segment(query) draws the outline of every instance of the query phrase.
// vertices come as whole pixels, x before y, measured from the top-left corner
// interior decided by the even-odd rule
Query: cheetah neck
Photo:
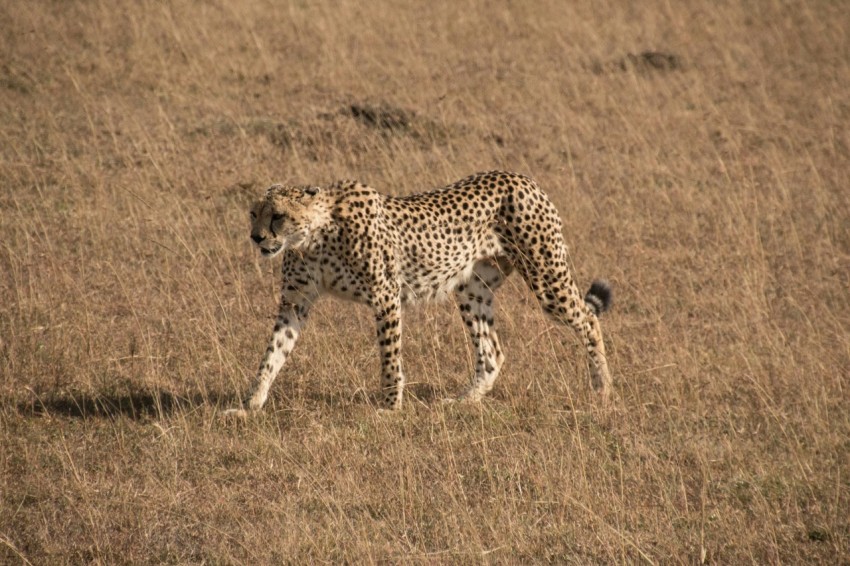
[[[313,198],[309,208],[309,221],[304,235],[304,239],[298,247],[305,251],[312,249],[321,244],[323,237],[322,235],[325,230],[332,222],[332,213],[336,200],[335,196],[331,191],[323,190]]]

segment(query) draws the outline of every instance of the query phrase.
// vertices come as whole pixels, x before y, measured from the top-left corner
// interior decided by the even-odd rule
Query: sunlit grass
[[[286,4],[256,0],[232,5],[188,1],[123,5],[93,2],[5,4],[0,21],[0,409],[0,563],[630,563],[838,563],[850,553],[847,377],[850,373],[850,194],[846,186],[850,113],[846,9],[835,3],[737,5],[590,3],[480,6],[470,2],[409,8],[353,2]],[[472,372],[472,353],[454,304],[415,306],[405,313],[404,356],[410,392],[399,414],[377,413],[378,361],[372,314],[361,307],[329,299],[319,302],[262,415],[237,424],[219,418],[249,386],[272,326],[278,287],[277,263],[257,258],[247,237],[247,203],[273,181],[322,183],[356,177],[387,193],[404,194],[446,184],[470,173],[495,167],[532,174],[558,205],[578,280],[606,277],[615,285],[615,306],[602,320],[616,392],[608,410],[593,399],[582,349],[570,330],[550,324],[518,277],[510,279],[497,296],[497,323],[508,360],[492,394],[480,405],[445,405],[440,401],[461,391]]]

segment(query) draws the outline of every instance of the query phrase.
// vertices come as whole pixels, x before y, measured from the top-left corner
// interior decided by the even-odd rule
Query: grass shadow
[[[429,405],[440,402],[451,396],[444,387],[439,386],[429,383],[411,383],[405,389],[405,395],[408,395],[420,401]]]
[[[383,396],[378,388],[358,388],[354,390],[347,390],[343,388],[336,390],[306,388],[290,398],[282,391],[272,391],[267,402],[266,408],[273,406],[279,408],[295,403],[301,403],[311,407],[325,407],[331,409],[337,409],[341,407],[369,406],[377,410],[382,407]],[[438,404],[447,398],[451,397],[443,387],[427,383],[412,383],[405,386],[403,404],[417,402],[429,405]],[[228,398],[222,398],[226,404]]]

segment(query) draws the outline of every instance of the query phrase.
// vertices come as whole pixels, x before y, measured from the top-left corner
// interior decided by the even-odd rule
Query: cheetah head
[[[262,255],[271,258],[286,249],[302,249],[310,243],[316,230],[320,228],[326,215],[319,188],[302,186],[286,186],[277,184],[270,187],[263,198],[257,201],[251,208],[251,238],[259,248]]]

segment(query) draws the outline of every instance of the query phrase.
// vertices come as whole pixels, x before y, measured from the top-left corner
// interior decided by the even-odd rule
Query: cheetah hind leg
[[[591,385],[604,403],[609,400],[612,381],[606,358],[604,341],[598,318],[611,304],[612,292],[609,284],[601,280],[594,281],[589,291],[582,297],[567,264],[567,251],[559,232],[554,231],[549,236],[552,244],[541,249],[531,245],[515,246],[511,255],[511,260],[537,298],[544,312],[554,320],[572,328],[583,342],[589,358]]]
[[[570,275],[568,275],[564,277],[552,278],[559,283],[548,285],[541,280],[530,286],[535,289],[539,301],[543,309],[552,319],[572,327],[584,343],[590,362],[591,385],[605,404],[609,399],[612,381],[607,362],[603,338],[598,316],[608,309],[611,301],[611,289],[608,283],[601,280],[594,281],[583,300]]]
[[[486,260],[477,263],[473,269],[473,276],[469,282],[457,288],[456,293],[462,318],[469,331],[476,357],[475,370],[470,387],[460,396],[458,400],[471,401],[478,401],[491,390],[504,362],[505,358],[498,336],[494,329],[494,292],[503,282],[512,269],[508,261]]]

